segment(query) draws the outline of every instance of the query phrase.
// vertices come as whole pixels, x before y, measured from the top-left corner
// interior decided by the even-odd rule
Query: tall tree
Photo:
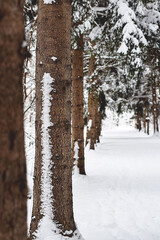
[[[95,55],[92,51],[89,63],[89,83],[91,86],[89,90],[88,97],[88,108],[87,125],[87,132],[86,145],[89,141],[90,143],[90,149],[94,149],[95,148],[94,146],[96,142],[97,138],[96,131],[96,121],[98,110],[98,97],[95,81],[96,83],[97,77],[95,73],[95,68],[96,70],[95,64],[96,58],[95,60]],[[94,46],[94,43],[91,44]]]
[[[22,84],[23,66],[26,50],[24,42],[24,35],[23,0],[19,1],[15,0],[0,1],[0,56],[1,54],[0,63],[0,110],[1,114],[0,121],[0,240],[12,240],[10,239],[18,240],[25,240],[27,233],[27,213],[26,202],[27,196],[26,173],[26,168],[24,148],[23,112],[23,91]]]
[[[83,36],[81,33],[79,37],[78,35],[76,39],[77,41],[77,48],[72,50],[72,142],[73,160],[78,167],[79,171],[80,174],[84,174],[85,176],[84,155],[84,129],[83,108],[83,47]]]
[[[55,237],[59,234],[70,237],[75,236],[75,239],[81,239],[76,227],[73,216],[72,197],[72,167],[71,144],[71,41],[70,37],[71,27],[71,0],[45,0],[39,2],[38,16],[37,43],[36,79],[36,154],[34,180],[33,209],[30,233],[30,239],[45,239],[48,237]]]
[[[83,36],[84,34],[90,26],[89,19],[88,21],[89,14],[88,12],[89,8],[89,4],[87,0],[73,0],[72,3],[72,155],[74,166],[79,168],[79,173],[85,175],[85,167],[84,144],[84,101],[83,88],[84,82],[83,63],[84,41]]]

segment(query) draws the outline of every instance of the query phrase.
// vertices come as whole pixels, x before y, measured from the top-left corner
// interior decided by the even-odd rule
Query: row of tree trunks
[[[26,240],[27,234],[27,195],[26,172],[26,167],[24,145],[23,111],[23,89],[22,84],[24,56],[26,51],[23,47],[24,35],[23,0],[6,0],[0,2],[0,81],[0,115],[1,113],[0,122],[0,240]]]
[[[42,80],[45,73],[48,73],[54,79],[54,83],[52,85],[50,115],[51,126],[49,126],[48,131],[50,142],[51,155],[50,160],[52,166],[51,169],[52,173],[53,199],[52,203],[53,209],[54,223],[60,230],[62,235],[69,231],[69,236],[70,238],[76,229],[76,228],[73,216],[72,193],[72,166],[71,143],[71,46],[70,42],[71,22],[71,2],[67,0],[63,1],[60,0],[46,5],[43,1],[39,1],[39,10],[37,36],[37,52],[36,75],[36,157],[35,162],[34,185],[33,208],[31,227],[30,234],[30,239],[34,239],[34,234],[38,227],[38,222],[44,217],[41,213],[42,195],[41,183],[42,185],[42,159],[43,155],[42,142]]]
[[[84,154],[84,129],[83,108],[83,58],[83,36],[81,33],[80,36],[76,38],[77,45],[77,49],[72,50],[72,156],[74,164],[77,164],[79,171],[79,173],[85,175]]]

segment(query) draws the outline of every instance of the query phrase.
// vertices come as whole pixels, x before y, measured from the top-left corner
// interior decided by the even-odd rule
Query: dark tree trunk
[[[149,115],[149,110],[147,108],[147,121],[146,119],[147,125],[147,133],[149,136],[149,122],[150,124]]]
[[[83,134],[84,129],[83,110],[83,36],[81,33],[80,37],[77,37],[77,49],[72,50],[72,152],[73,162],[78,161],[77,165],[79,169],[79,173],[85,175],[84,156],[84,132]],[[78,154],[77,159],[75,159],[76,143],[78,144],[77,146],[77,150]]]
[[[23,1],[11,0],[7,0],[3,1],[0,1],[0,115],[1,113],[0,122],[0,240],[26,240],[27,234],[27,209],[26,204],[27,198],[26,167],[24,147],[23,109],[23,89],[22,85],[23,67],[25,53],[25,49],[22,44],[24,40],[24,30],[23,7]]]
[[[146,133],[146,116],[147,118],[146,113],[146,109],[144,107],[143,112],[143,123],[144,133]]]
[[[152,104],[153,110],[153,119],[154,133],[159,132],[158,119],[158,107],[157,100],[156,85],[155,80],[154,78],[152,85],[152,98],[153,106]]]

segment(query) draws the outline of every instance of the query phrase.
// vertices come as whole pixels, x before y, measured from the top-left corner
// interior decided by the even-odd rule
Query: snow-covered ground
[[[101,141],[97,146],[95,151],[86,149],[86,168],[87,176],[79,176],[75,175],[73,178],[74,196],[74,209],[75,219],[79,229],[85,240],[156,240],[160,239],[160,139],[155,137],[149,137],[143,133],[137,132],[132,125],[131,127],[124,116],[119,122],[119,126],[116,126],[117,120],[110,116],[103,122],[103,127]]]
[[[134,129],[133,124],[128,120],[130,116],[127,114],[118,120],[117,116],[108,111],[107,118],[103,123],[102,135],[99,143],[94,151],[86,148],[85,152],[86,156],[86,168],[87,176],[82,176],[75,174],[73,177],[73,189],[74,211],[75,219],[79,229],[85,240],[160,240],[160,138],[156,137],[149,137],[145,134]],[[26,155],[28,162],[28,176],[30,193],[32,196],[33,157],[34,159],[34,144],[28,145],[29,137],[27,141]],[[32,200],[28,199],[28,225],[30,221],[32,204]],[[31,135],[31,131],[32,126],[27,125],[26,132]]]

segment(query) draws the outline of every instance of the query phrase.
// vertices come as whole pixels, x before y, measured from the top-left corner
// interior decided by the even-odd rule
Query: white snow
[[[105,7],[92,7],[92,10],[98,12],[102,12],[108,9]]]
[[[53,89],[53,84],[55,80],[51,77],[50,73],[44,73],[44,75],[42,81],[42,118],[41,116],[42,124],[42,130],[41,128],[42,136],[42,168],[41,189],[42,192],[41,197],[41,203],[42,201],[41,210],[42,215],[43,213],[43,217],[40,221],[38,227],[37,233],[35,233],[37,240],[45,239],[47,237],[51,235],[52,237],[52,232],[56,231],[56,227],[53,222],[53,193],[52,188],[53,190],[52,181],[52,173],[51,169],[53,165],[51,149],[52,147],[50,139],[50,127],[54,125],[51,121],[50,113],[51,101],[52,97],[51,96],[51,92]],[[47,230],[47,236],[46,233],[46,228]]]
[[[51,4],[56,2],[56,0],[43,0],[44,2],[44,4]]]
[[[119,121],[119,125],[117,128],[117,118],[106,119],[103,125],[101,143],[97,145],[96,150],[90,150],[86,149],[86,168],[87,176],[73,176],[74,196],[74,211],[76,220],[80,231],[86,240],[156,240],[160,239],[160,230],[159,226],[160,220],[160,149],[160,139],[156,137],[149,137],[145,134],[136,130],[126,122],[125,117]]]
[[[92,120],[91,118],[88,122],[87,126],[89,131],[91,130],[92,124]]]
[[[51,59],[54,61],[58,60],[56,59],[58,58],[53,56]]]
[[[74,165],[73,174],[77,174],[78,175],[79,174],[78,163],[79,155],[78,157],[79,148],[78,141],[75,141],[74,146]]]
[[[28,47],[27,46],[27,41],[23,41],[22,44],[22,48]]]
[[[88,145],[85,151],[86,167],[87,176],[81,176],[78,174],[73,174],[73,191],[74,213],[75,220],[80,231],[85,240],[158,240],[160,237],[160,230],[159,226],[160,220],[160,162],[159,158],[160,154],[160,138],[156,137],[148,136],[142,132],[138,132],[131,124],[133,120],[129,120],[128,114],[119,120],[115,114],[107,113],[107,118],[103,123],[102,135],[100,141],[97,145],[95,150],[89,150]],[[47,213],[40,223],[36,240],[65,240],[70,238],[60,235],[58,230],[52,221],[53,213],[48,211],[52,209],[51,203],[52,187],[50,184],[43,193],[43,210]],[[43,174],[48,173],[46,176],[47,181],[50,182],[51,170],[44,170],[47,165],[50,169],[50,146],[48,143],[43,147],[46,161],[43,167]],[[53,80],[48,73],[48,84],[45,91],[45,101],[48,102],[47,106],[49,106],[48,98],[51,91],[51,85]],[[50,123],[49,118],[49,107],[42,119],[46,119],[46,130],[43,130],[42,134],[47,134]],[[78,143],[75,143],[75,157],[77,158]],[[71,239],[73,240],[78,239],[79,232],[77,232],[78,236],[74,235]],[[70,233],[70,229],[66,233]],[[46,186],[43,183],[42,187]]]

